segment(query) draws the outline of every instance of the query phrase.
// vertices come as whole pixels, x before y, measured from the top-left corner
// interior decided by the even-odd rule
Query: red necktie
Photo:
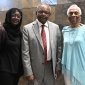
[[[44,25],[42,25],[41,35],[43,43],[44,50],[45,62],[46,64],[47,60],[47,46],[46,35],[44,27]]]

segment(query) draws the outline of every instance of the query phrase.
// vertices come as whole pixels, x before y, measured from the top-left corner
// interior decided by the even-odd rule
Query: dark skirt
[[[13,74],[8,72],[2,71],[0,71],[0,85],[18,85],[19,77],[17,74]]]

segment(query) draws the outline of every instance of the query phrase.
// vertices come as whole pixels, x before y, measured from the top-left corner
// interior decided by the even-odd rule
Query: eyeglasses
[[[43,14],[41,13],[50,14],[50,12],[44,11],[38,11],[38,13]]]
[[[69,16],[75,15],[79,15],[79,12],[75,11],[73,12],[69,12]]]

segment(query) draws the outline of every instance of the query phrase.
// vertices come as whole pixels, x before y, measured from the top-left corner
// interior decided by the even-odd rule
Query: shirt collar
[[[41,27],[41,25],[43,25],[41,22],[40,23],[38,19],[35,20],[38,22],[39,27]],[[44,25],[46,25],[44,26],[48,28],[48,23],[46,22]]]

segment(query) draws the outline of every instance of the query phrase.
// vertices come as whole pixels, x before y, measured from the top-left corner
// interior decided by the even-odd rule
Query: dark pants
[[[19,77],[17,75],[9,73],[9,72],[0,71],[0,85],[18,85],[18,83]]]

